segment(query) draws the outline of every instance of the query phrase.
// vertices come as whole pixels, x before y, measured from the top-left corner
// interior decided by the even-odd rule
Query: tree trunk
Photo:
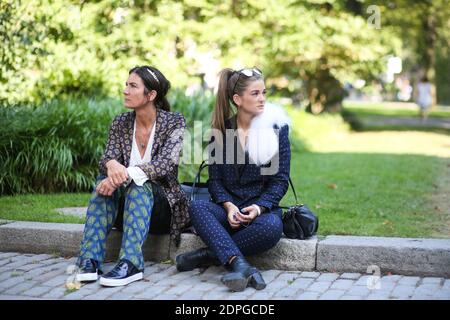
[[[436,90],[435,86],[436,80],[436,72],[435,68],[436,62],[436,42],[437,38],[436,23],[436,14],[434,5],[433,7],[431,4],[427,11],[425,16],[423,25],[424,29],[424,41],[426,46],[423,59],[424,65],[423,64],[425,74],[429,80],[432,85],[433,89],[433,101],[436,102]]]
[[[345,92],[340,82],[331,74],[329,69],[324,69],[309,75],[307,82],[307,91],[309,102],[306,108],[306,111],[314,114],[319,114],[324,112],[337,113],[342,111],[342,102],[345,96]]]

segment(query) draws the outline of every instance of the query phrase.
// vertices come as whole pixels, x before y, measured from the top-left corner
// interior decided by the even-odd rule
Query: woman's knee
[[[132,182],[125,190],[125,200],[126,206],[133,202],[138,204],[142,204],[146,206],[153,205],[153,200],[154,202],[152,189],[145,185],[139,186]]]
[[[192,218],[198,217],[208,211],[208,202],[203,200],[195,200],[190,203],[189,210],[188,210],[191,217]]]
[[[142,186],[138,186],[133,180],[126,189],[126,196],[130,196],[132,194],[136,195],[138,193],[146,193],[148,189],[143,185]]]
[[[277,215],[268,213],[265,217],[265,222],[264,220],[265,228],[268,232],[266,234],[270,239],[276,243],[281,239],[283,230],[283,226],[281,218]]]
[[[99,214],[106,210],[102,210],[105,206],[106,205],[107,197],[99,194],[95,192],[94,191],[89,202],[87,212],[90,213],[94,213]]]

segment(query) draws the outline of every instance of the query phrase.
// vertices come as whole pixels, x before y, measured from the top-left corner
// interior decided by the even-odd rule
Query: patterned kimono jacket
[[[172,216],[171,221],[170,236],[175,242],[178,247],[181,233],[184,228],[188,227],[190,222],[188,212],[188,200],[177,181],[179,157],[182,149],[183,135],[186,126],[184,117],[179,113],[168,112],[158,108],[156,118],[154,140],[151,152],[151,161],[137,166],[148,176],[148,179],[162,187],[171,209]],[[99,162],[100,174],[107,175],[106,163],[111,160],[114,159],[126,167],[129,166],[130,157],[132,146],[135,112],[120,113],[113,121],[110,128],[108,140],[105,151]]]

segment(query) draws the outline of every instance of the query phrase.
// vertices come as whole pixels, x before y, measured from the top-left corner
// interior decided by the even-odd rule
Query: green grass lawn
[[[333,234],[379,236],[424,237],[434,236],[443,237],[450,235],[440,234],[439,229],[443,223],[449,223],[447,217],[436,212],[432,204],[427,202],[427,195],[434,192],[434,183],[442,169],[449,161],[436,157],[413,155],[374,154],[366,153],[313,153],[309,152],[294,156],[291,168],[293,181],[295,181],[297,192],[301,194],[302,201],[318,214],[320,221],[320,234],[324,235]],[[286,204],[294,203],[294,196],[289,192],[282,202]]]
[[[70,207],[76,207],[87,206],[90,197],[89,193],[64,193],[62,194],[45,194],[6,196],[0,197],[0,219],[13,220],[47,222],[70,223],[84,223],[84,219],[68,215],[61,214],[54,210],[55,208]]]
[[[298,193],[302,194],[302,201],[310,206],[320,217],[320,235],[337,234],[412,237],[429,237],[450,238],[450,212],[448,204],[435,203],[432,196],[437,192],[449,192],[447,184],[443,183],[441,177],[450,174],[450,135],[432,132],[408,131],[352,132],[340,116],[327,115],[314,117],[298,111],[291,110],[291,116],[294,121],[294,135],[302,140],[304,148],[292,153],[291,174]],[[281,203],[287,204],[295,202],[290,191]]]
[[[291,128],[292,154],[291,175],[301,200],[317,213],[320,219],[319,235],[339,234],[349,235],[450,238],[450,218],[444,203],[435,204],[432,196],[437,192],[442,192],[441,178],[443,174],[450,175],[450,135],[439,133],[410,131],[352,132],[339,115],[310,116],[302,111],[289,108],[293,121]],[[60,215],[52,209],[61,207],[86,206],[91,194],[76,194],[28,195],[12,197],[0,197],[0,219],[84,223],[81,219]],[[295,203],[293,195],[290,190],[281,203],[287,205]]]

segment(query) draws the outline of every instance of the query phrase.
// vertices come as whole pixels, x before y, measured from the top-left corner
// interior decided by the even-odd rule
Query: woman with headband
[[[258,68],[237,70],[225,69],[221,71],[215,107],[212,118],[213,141],[210,145],[212,151],[210,155],[208,186],[213,202],[193,201],[190,206],[189,211],[193,226],[207,247],[177,256],[176,263],[178,271],[188,271],[198,267],[206,267],[212,265],[223,265],[230,271],[220,279],[231,291],[242,291],[249,285],[258,290],[264,289],[266,285],[260,272],[246,261],[245,257],[264,252],[276,245],[282,236],[282,223],[279,203],[287,191],[290,167],[290,145],[288,137],[288,118],[281,107],[265,103],[266,90],[262,73]]]
[[[189,225],[188,202],[177,180],[178,166],[186,120],[181,114],[170,112],[170,105],[166,98],[170,83],[158,69],[150,66],[142,66],[131,69],[124,90],[124,107],[133,110],[116,116],[111,125],[107,145],[99,163],[100,175],[97,180],[95,191],[89,203],[83,237],[78,261],[79,271],[76,276],[77,281],[96,281],[102,273],[101,269],[105,256],[106,237],[116,222],[117,217],[123,213],[123,223],[118,226],[123,229],[119,261],[113,269],[100,277],[100,284],[104,286],[122,286],[143,278],[144,265],[142,247],[149,231],[153,215],[164,214],[153,210],[162,206],[160,202],[165,201],[171,216],[167,229],[172,239],[179,243],[181,230]],[[164,195],[162,200],[158,195]]]

